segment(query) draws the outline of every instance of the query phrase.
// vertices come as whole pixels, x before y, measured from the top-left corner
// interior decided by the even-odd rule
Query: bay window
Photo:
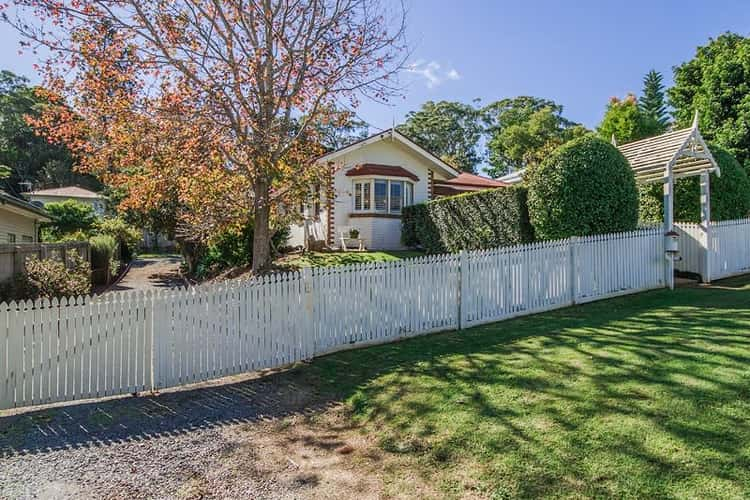
[[[360,180],[354,181],[353,185],[354,197],[354,212],[371,212],[397,215],[401,213],[402,208],[413,203],[413,183],[406,181],[383,179],[371,179],[367,180]]]

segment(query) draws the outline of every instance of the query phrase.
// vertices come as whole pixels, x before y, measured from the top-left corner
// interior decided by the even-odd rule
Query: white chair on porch
[[[350,234],[353,228],[349,227],[342,227],[340,231],[340,249],[343,251],[347,251],[351,250],[358,251],[365,251],[364,240],[358,236],[356,238],[352,238]]]

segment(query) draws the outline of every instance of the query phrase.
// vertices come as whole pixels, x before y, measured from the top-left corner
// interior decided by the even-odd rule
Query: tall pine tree
[[[643,88],[642,95],[639,100],[639,106],[644,113],[658,123],[660,128],[660,132],[666,131],[669,125],[669,119],[665,96],[665,88],[662,82],[663,78],[660,73],[653,69],[646,74],[643,80]]]

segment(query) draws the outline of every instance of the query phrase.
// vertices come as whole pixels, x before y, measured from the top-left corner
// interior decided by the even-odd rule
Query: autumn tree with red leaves
[[[39,66],[51,96],[59,96],[60,105],[37,124],[51,137],[68,145],[79,155],[82,170],[96,174],[113,186],[126,186],[130,193],[127,203],[159,205],[161,197],[173,196],[183,209],[182,217],[196,233],[209,231],[221,218],[201,211],[214,200],[231,212],[247,209],[254,220],[253,269],[257,271],[269,265],[270,219],[283,202],[307,192],[310,183],[324,175],[314,161],[321,148],[315,136],[318,123],[335,122],[341,105],[355,108],[363,97],[384,101],[399,93],[394,78],[403,65],[405,55],[403,6],[394,13],[375,0],[13,0],[3,13],[4,19],[18,29],[30,50],[41,46],[48,55]]]

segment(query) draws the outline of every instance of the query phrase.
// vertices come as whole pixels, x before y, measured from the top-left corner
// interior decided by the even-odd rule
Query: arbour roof
[[[625,156],[634,172],[636,181],[642,183],[660,182],[670,174],[674,179],[698,175],[704,172],[720,172],[719,168],[698,129],[698,114],[690,128],[668,132],[661,135],[617,146],[621,153]]]

